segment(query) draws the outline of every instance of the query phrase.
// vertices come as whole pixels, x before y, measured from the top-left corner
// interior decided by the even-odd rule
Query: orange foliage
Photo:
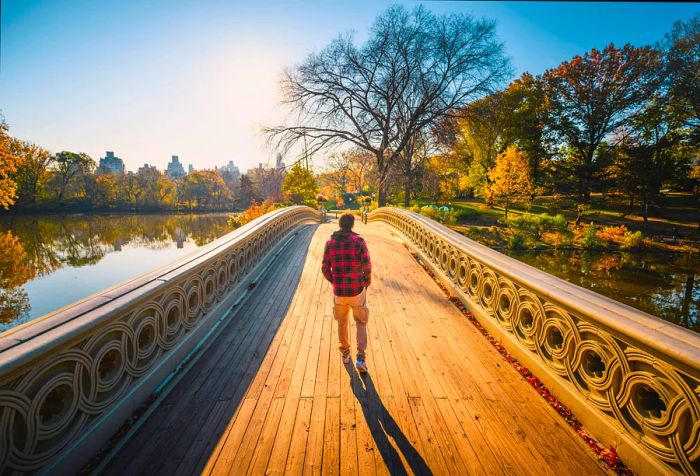
[[[279,205],[263,203],[259,204],[254,201],[248,209],[229,218],[229,224],[234,228],[238,228],[261,216],[278,208]]]

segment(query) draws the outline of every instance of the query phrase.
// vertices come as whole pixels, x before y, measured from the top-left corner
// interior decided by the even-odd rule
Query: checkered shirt
[[[334,294],[338,296],[357,296],[371,281],[371,264],[369,252],[365,241],[362,237],[352,231],[336,231],[327,242],[325,246],[322,265],[322,271],[325,278],[333,284]]]

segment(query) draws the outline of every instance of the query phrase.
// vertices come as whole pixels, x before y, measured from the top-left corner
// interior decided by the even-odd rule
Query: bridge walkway
[[[368,375],[360,377],[352,366],[343,366],[337,348],[330,285],[321,277],[320,266],[324,242],[338,224],[306,225],[286,247],[262,281],[188,373],[109,464],[108,474],[261,474],[265,473],[314,474],[598,474],[606,472],[586,445],[461,314],[384,224],[357,225],[357,231],[367,239],[374,266],[374,281],[368,292],[369,324]]]

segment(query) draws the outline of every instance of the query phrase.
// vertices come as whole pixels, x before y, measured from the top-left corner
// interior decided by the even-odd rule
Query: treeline
[[[592,193],[621,195],[646,218],[650,207],[664,190],[700,193],[700,15],[676,24],[655,46],[612,45],[591,50],[537,76],[526,73],[503,87],[499,86],[508,74],[500,46],[493,41],[493,25],[467,16],[438,16],[419,8],[411,12],[395,6],[379,16],[367,44],[357,45],[339,40],[310,58],[283,81],[287,102],[306,115],[303,123],[269,130],[270,134],[288,145],[302,138],[319,148],[338,143],[352,144],[353,149],[334,156],[321,178],[322,192],[333,193],[339,201],[360,191],[376,193],[380,207],[384,201],[408,205],[416,198],[446,202],[456,197],[482,197],[489,204],[501,204],[506,208],[518,201],[532,201],[536,195],[562,195],[575,202],[580,216],[589,205]],[[442,43],[421,45],[414,38],[417,31],[443,39]],[[434,81],[450,84],[441,90]],[[394,69],[406,74],[392,76]],[[331,69],[323,59],[333,60]],[[387,71],[377,58],[384,58]]]
[[[33,143],[11,137],[6,123],[0,123],[0,207],[21,212],[52,211],[161,211],[170,210],[189,211],[240,210],[248,208],[252,203],[265,200],[278,201],[284,199],[282,187],[286,171],[267,168],[256,168],[249,174],[240,176],[225,170],[198,170],[176,180],[153,168],[141,168],[137,171],[124,174],[112,173],[100,173],[94,160],[86,154],[63,151],[55,154]]]

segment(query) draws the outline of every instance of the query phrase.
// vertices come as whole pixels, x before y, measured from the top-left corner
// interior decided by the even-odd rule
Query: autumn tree
[[[519,78],[513,81],[503,93],[505,97],[504,104],[510,110],[506,117],[504,138],[508,145],[514,145],[528,157],[532,178],[534,186],[541,186],[549,179],[545,165],[550,159],[553,154],[552,138],[546,129],[547,120],[549,113],[549,106],[545,95],[541,78],[525,73]]]
[[[302,141],[308,141],[311,152],[339,144],[351,144],[365,150],[373,155],[378,174],[378,200],[380,207],[386,204],[386,182],[391,168],[415,134],[473,100],[493,91],[510,72],[502,46],[496,39],[494,23],[462,14],[437,15],[420,6],[410,11],[401,6],[393,6],[378,16],[365,43],[357,44],[351,36],[340,36],[320,52],[311,54],[301,65],[287,71],[282,82],[284,102],[297,113],[295,125],[268,128],[267,133],[286,149]]]
[[[53,154],[47,150],[37,145],[30,142],[17,139],[12,139],[11,147],[14,155],[18,158],[18,162],[16,170],[12,176],[17,185],[17,206],[32,206],[36,203],[44,188],[48,177],[48,171],[53,159]]]
[[[0,125],[0,206],[7,210],[15,203],[17,186],[11,175],[16,172],[18,161],[18,157],[14,154],[11,146],[12,140],[9,134],[9,128],[5,122],[1,120]]]
[[[548,126],[561,142],[568,144],[572,151],[571,160],[577,182],[577,194],[580,202],[585,203],[589,201],[593,181],[600,167],[596,160],[598,148],[602,141],[643,108],[653,96],[660,83],[660,54],[649,47],[638,48],[627,44],[620,49],[611,44],[602,50],[593,49],[586,53],[545,72],[543,76],[543,85],[549,106]]]
[[[109,174],[97,175],[94,180],[90,194],[90,198],[93,206],[98,209],[106,209],[114,207],[117,197],[117,183],[113,175]]]
[[[162,174],[154,168],[148,167],[143,167],[138,170],[135,175],[135,180],[140,191],[137,203],[138,207],[151,208],[155,208],[162,205],[161,192],[159,181]]]
[[[282,184],[282,190],[288,194],[292,202],[296,204],[310,204],[314,201],[319,189],[316,179],[312,171],[302,166],[300,162],[296,162],[287,173]]]
[[[507,223],[510,204],[531,200],[534,193],[534,188],[529,160],[526,155],[514,146],[510,146],[503,153],[499,154],[494,167],[488,172],[490,183],[486,191],[487,202],[498,202],[503,205],[505,214],[504,219]]]
[[[424,165],[425,168],[421,178],[421,188],[423,192],[435,202],[448,201],[458,196],[463,195],[467,188],[465,164],[451,156],[439,155],[433,155],[427,159]]]
[[[187,175],[180,180],[178,184],[178,192],[179,200],[189,208],[213,209],[222,208],[231,202],[232,196],[230,191],[221,177],[216,171],[210,170],[198,170]]]

